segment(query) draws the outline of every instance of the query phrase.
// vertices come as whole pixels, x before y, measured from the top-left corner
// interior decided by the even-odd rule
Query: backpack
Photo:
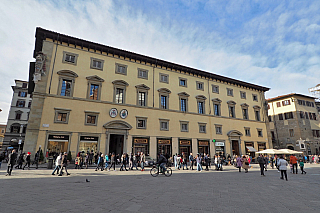
[[[106,161],[109,161],[109,158],[107,154],[105,157]]]

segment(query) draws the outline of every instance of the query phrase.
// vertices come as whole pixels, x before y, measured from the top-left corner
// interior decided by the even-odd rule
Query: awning
[[[245,147],[251,152],[257,152],[257,150],[253,147],[249,146]]]

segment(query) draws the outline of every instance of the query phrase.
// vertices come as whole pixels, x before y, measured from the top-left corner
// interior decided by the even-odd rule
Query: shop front
[[[191,140],[181,139],[179,141],[179,154],[183,155],[182,154],[182,153],[188,156],[189,156],[192,151],[192,142]]]
[[[217,155],[221,155],[225,153],[225,142],[221,142],[223,141],[219,142],[215,142],[215,154]]]
[[[208,140],[198,140],[198,153],[202,155],[205,153],[210,155],[210,144]]]
[[[78,152],[87,153],[87,152],[92,153],[90,152],[97,153],[98,149],[98,145],[99,137],[89,136],[80,136],[79,144],[78,148]]]
[[[258,151],[262,151],[266,149],[266,143],[262,142],[258,142],[257,145],[258,143]]]
[[[246,154],[247,155],[252,157],[252,162],[255,162],[255,152],[257,152],[257,151],[254,147],[254,142],[245,142],[245,146]]]
[[[137,153],[142,152],[146,155],[149,155],[149,139],[147,138],[133,138],[133,153],[135,154],[139,154]]]
[[[167,159],[172,156],[172,144],[171,139],[158,139],[157,141],[157,145],[158,149],[157,150],[157,154],[161,154],[164,155]]]
[[[69,135],[57,135],[49,134],[48,138],[48,142],[47,149],[48,156],[54,156],[57,154],[65,152],[68,152],[69,145],[70,139]]]

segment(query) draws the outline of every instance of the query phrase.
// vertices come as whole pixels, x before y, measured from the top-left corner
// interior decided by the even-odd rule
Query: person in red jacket
[[[296,169],[296,174],[298,174],[297,163],[297,158],[293,155],[291,155],[290,158],[290,164],[292,164],[293,170],[293,175],[295,172],[295,167]]]

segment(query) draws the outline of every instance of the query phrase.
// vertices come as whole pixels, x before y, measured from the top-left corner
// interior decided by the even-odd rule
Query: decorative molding
[[[74,78],[77,78],[78,76],[76,73],[70,70],[61,70],[56,73],[59,75],[61,75]]]
[[[90,76],[86,77],[87,80],[100,82],[104,82],[105,80],[96,75],[92,76]]]

